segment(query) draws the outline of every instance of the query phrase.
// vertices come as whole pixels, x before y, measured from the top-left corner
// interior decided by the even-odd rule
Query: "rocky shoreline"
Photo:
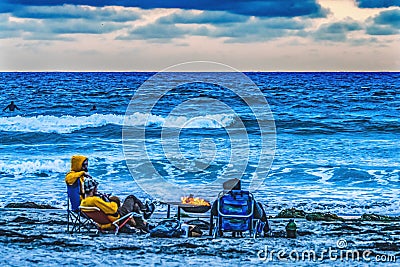
[[[400,221],[400,216],[392,216],[382,215],[370,213],[366,213],[362,215],[358,218],[347,219],[339,216],[335,214],[328,212],[314,212],[308,213],[302,210],[291,208],[289,209],[284,209],[275,216],[269,216],[269,219],[290,218],[294,218],[305,219],[309,221],[343,221],[350,220],[373,221]],[[34,202],[27,202],[17,203],[11,202],[6,205],[4,209],[30,209],[28,208],[37,209],[60,209],[47,204],[38,204]],[[187,216],[184,213],[182,216],[183,217]]]
[[[270,216],[270,218],[298,218],[305,219],[309,221],[347,221],[351,220],[370,221],[400,221],[400,216],[391,216],[375,214],[370,213],[366,213],[362,215],[358,218],[347,219],[331,213],[329,212],[323,213],[325,212],[314,212],[308,213],[302,210],[292,208],[290,209],[285,209],[281,211],[278,215],[274,216]]]
[[[94,264],[102,266],[135,264],[155,266],[184,266],[189,264],[193,266],[237,266],[246,264],[263,265],[270,263],[282,265],[302,265],[307,266],[319,262],[329,265],[337,265],[345,262],[352,265],[373,266],[379,261],[383,261],[389,266],[396,266],[400,260],[400,221],[398,217],[367,214],[355,219],[346,219],[334,214],[322,213],[308,213],[300,210],[290,209],[281,211],[278,215],[270,217],[271,235],[265,238],[236,238],[228,237],[213,239],[204,231],[203,237],[191,238],[151,238],[145,235],[128,234],[122,233],[116,236],[109,234],[95,235],[83,232],[70,235],[66,231],[66,210],[46,208],[31,208],[32,204],[20,204],[0,209],[0,238],[1,250],[0,266],[29,266],[39,264],[46,266],[73,265],[85,265]],[[290,218],[295,218],[298,229],[298,235],[296,239],[286,238],[285,227]],[[160,213],[150,222],[155,223],[166,215]],[[352,257],[343,259],[344,255],[352,255]],[[183,220],[189,220],[194,218],[183,218]]]

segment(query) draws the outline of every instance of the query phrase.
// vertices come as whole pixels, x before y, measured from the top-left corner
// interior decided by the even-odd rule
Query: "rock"
[[[382,231],[400,231],[400,226],[389,226],[382,228],[381,232]]]
[[[10,203],[5,206],[5,208],[26,208],[43,209],[58,209],[50,205],[46,204],[37,204],[33,202],[25,202],[23,203]]]
[[[179,243],[175,245],[174,246],[174,247],[185,248],[195,248],[202,247],[202,245],[193,244],[188,242],[184,242],[186,243]]]
[[[279,212],[279,214],[274,218],[305,218],[306,214],[307,213],[302,210],[298,210],[294,208],[289,208],[291,209],[285,209]]]
[[[274,231],[271,233],[271,237],[278,238],[286,238],[286,231]]]
[[[49,177],[49,174],[45,173],[39,173],[37,174],[36,175],[36,176],[41,177]]]
[[[374,214],[363,214],[360,220],[365,221],[400,221],[400,216],[389,216]]]
[[[315,235],[315,233],[311,231],[297,231],[297,234],[300,236]]]
[[[363,230],[360,228],[359,228],[349,225],[345,223],[344,223],[337,228],[332,229],[331,231],[336,231],[345,232],[343,231],[351,232],[355,232],[359,233]]]
[[[25,217],[19,216],[14,219],[10,221],[12,222],[15,223],[22,223],[33,224],[37,223],[33,220]]]
[[[126,245],[128,246],[119,246],[107,248],[107,250],[113,251],[114,250],[132,251],[138,251],[142,249],[143,249],[143,247],[131,245]]]
[[[399,251],[400,249],[398,245],[396,243],[392,242],[376,242],[373,247],[381,251]]]
[[[344,221],[344,218],[340,217],[335,214],[327,213],[317,212],[313,212],[315,213],[310,213],[305,216],[305,218],[309,221]]]

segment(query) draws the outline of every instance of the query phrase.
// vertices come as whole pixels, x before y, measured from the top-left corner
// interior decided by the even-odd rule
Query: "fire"
[[[198,206],[210,206],[210,203],[207,201],[201,198],[195,197],[192,196],[194,195],[190,195],[187,197],[181,197],[181,202],[184,204],[190,204]]]

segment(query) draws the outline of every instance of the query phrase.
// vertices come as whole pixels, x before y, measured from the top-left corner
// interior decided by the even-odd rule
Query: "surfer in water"
[[[9,109],[9,111],[13,112],[15,109],[20,110],[14,103],[14,101],[10,101],[12,102],[2,110],[5,111],[8,109]]]

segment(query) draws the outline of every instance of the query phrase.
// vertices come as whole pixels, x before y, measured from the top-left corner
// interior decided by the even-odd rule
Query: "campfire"
[[[210,203],[207,201],[201,198],[195,197],[191,194],[189,196],[185,197],[181,197],[181,202],[184,204],[189,204],[199,206],[210,206]]]

